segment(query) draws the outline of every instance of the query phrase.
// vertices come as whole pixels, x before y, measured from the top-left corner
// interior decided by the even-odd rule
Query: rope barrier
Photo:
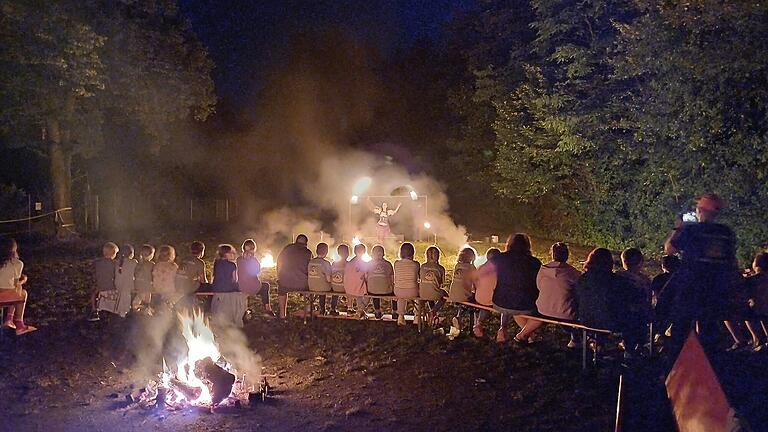
[[[26,222],[46,217],[51,215],[55,215],[59,217],[60,212],[71,211],[72,209],[71,207],[67,207],[59,209],[43,214],[25,218],[6,220],[0,220],[0,224],[16,223],[21,222]]]

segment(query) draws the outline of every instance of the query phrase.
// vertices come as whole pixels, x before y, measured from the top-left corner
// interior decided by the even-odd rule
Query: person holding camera
[[[723,201],[716,194],[708,193],[697,198],[696,211],[696,222],[684,222],[672,231],[664,245],[666,254],[681,254],[681,267],[671,278],[665,290],[669,289],[672,296],[671,315],[673,353],[681,348],[694,324],[698,324],[699,337],[704,347],[712,347],[716,341],[718,323],[729,319],[731,308],[730,300],[732,292],[740,280],[736,257],[736,237],[733,231],[726,225],[719,223],[717,219],[724,207]]]

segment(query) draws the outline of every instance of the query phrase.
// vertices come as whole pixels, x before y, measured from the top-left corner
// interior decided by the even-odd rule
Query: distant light
[[[357,196],[361,194],[371,185],[372,181],[370,177],[365,176],[360,178],[354,183],[352,191],[353,195]]]
[[[411,199],[415,201],[418,200],[418,195],[415,190],[411,190],[410,193],[410,195]]]
[[[362,243],[359,237],[358,236],[354,236],[352,240],[352,244],[353,248],[357,245]]]
[[[276,266],[273,255],[270,252],[266,252],[263,257],[260,263],[261,267],[264,268],[272,268]]]
[[[350,200],[351,204],[357,204],[359,200],[359,197],[357,195],[353,195]]]
[[[428,222],[424,222],[424,225],[423,223],[424,228],[429,230],[430,228],[431,230],[431,224]]]
[[[369,262],[373,259],[372,258],[366,251],[362,257],[361,259],[365,262]]]

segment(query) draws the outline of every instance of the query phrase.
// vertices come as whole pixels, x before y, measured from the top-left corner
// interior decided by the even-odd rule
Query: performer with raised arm
[[[393,210],[389,209],[386,202],[382,202],[381,206],[375,206],[369,196],[368,201],[369,207],[373,213],[379,216],[379,219],[376,226],[377,240],[379,243],[383,243],[385,238],[391,233],[390,229],[389,218],[395,215],[401,207],[402,203],[398,203],[397,207]]]

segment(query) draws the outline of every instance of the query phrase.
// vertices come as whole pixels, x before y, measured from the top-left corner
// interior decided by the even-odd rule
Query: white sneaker
[[[570,349],[576,348],[577,344],[576,343],[572,338],[571,341],[570,339],[567,345],[567,348]]]
[[[459,320],[457,317],[453,317],[452,320],[452,326],[461,331],[461,325]]]

